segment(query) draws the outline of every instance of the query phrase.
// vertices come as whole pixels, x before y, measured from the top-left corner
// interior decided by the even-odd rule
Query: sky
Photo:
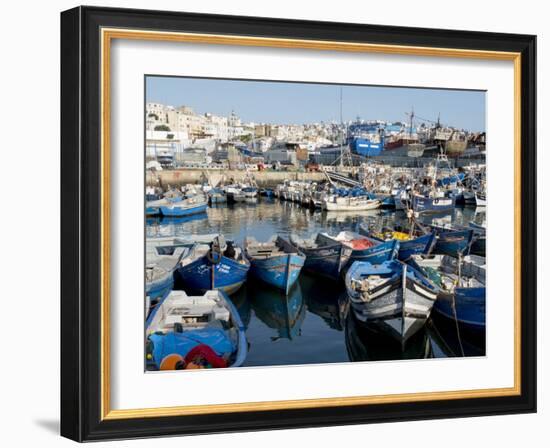
[[[156,102],[177,107],[183,105],[190,106],[197,113],[202,114],[207,112],[217,115],[227,116],[233,111],[245,122],[287,124],[300,124],[320,122],[340,121],[340,85],[257,81],[251,81],[174,77],[150,77],[146,77],[146,102]],[[365,120],[408,121],[407,114],[413,107],[416,116],[425,119],[435,121],[440,113],[442,124],[473,131],[485,131],[485,92],[477,91],[342,85],[342,116],[344,121],[355,120],[358,116]]]

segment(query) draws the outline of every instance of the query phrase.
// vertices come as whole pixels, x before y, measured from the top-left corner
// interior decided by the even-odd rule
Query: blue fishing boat
[[[169,205],[170,202],[166,199],[162,198],[161,199],[151,200],[146,202],[146,215],[149,216],[155,216],[160,215],[160,207],[163,206]]]
[[[473,255],[457,259],[447,255],[434,255],[430,256],[413,256],[410,261],[411,265],[420,270],[438,289],[438,298],[433,310],[445,318],[457,322],[463,328],[472,332],[484,332],[486,317],[486,288],[485,283],[486,271],[485,258]]]
[[[414,194],[411,200],[411,206],[415,213],[420,214],[448,213],[454,210],[455,206],[455,197],[433,197]]]
[[[270,189],[261,189],[260,191],[260,195],[263,196],[270,198],[274,197],[274,190]]]
[[[274,236],[269,242],[259,242],[255,239],[251,237],[245,238],[244,245],[244,249],[246,256],[251,264],[251,274],[265,282],[283,291],[288,294],[292,286],[297,280],[306,258],[305,255],[283,238],[279,236]]]
[[[380,207],[382,208],[391,209],[396,207],[395,197],[392,194],[386,195],[379,194],[374,197],[377,199],[381,202]]]
[[[220,291],[209,291],[200,296],[189,296],[183,291],[173,291],[151,311],[146,323],[146,357],[148,369],[155,370],[175,370],[184,369],[192,364],[194,368],[238,367],[245,361],[248,349],[244,326],[237,310],[226,294]]]
[[[314,274],[325,276],[335,280],[339,279],[343,267],[347,260],[343,255],[344,247],[341,243],[330,240],[320,233],[318,233],[308,239],[301,238],[294,234],[290,236],[290,242],[301,252],[307,257],[304,264],[304,269]]]
[[[396,240],[384,242],[349,231],[343,231],[334,236],[324,233],[320,233],[321,237],[329,244],[341,244],[343,247],[343,264],[341,269],[342,273],[356,261],[363,261],[378,264],[394,259],[398,254],[400,243]]]
[[[399,250],[397,258],[402,261],[406,261],[410,257],[415,254],[428,254],[432,249],[435,242],[435,232],[430,232],[423,235],[419,235],[414,232],[412,236],[408,233],[394,229],[383,229],[379,232],[372,231],[363,223],[359,225],[359,233],[379,241],[383,242],[394,240],[399,241]]]
[[[357,320],[375,328],[393,337],[401,342],[403,346],[408,339],[423,327],[430,314],[437,297],[438,290],[419,270],[397,260],[392,260],[377,264],[365,262],[355,262],[347,272],[345,280],[346,288],[352,309]]]
[[[175,274],[176,281],[180,282],[183,288],[187,291],[204,293],[205,291],[219,289],[228,294],[236,292],[246,280],[250,265],[249,261],[245,258],[242,249],[230,241],[226,241],[223,236],[216,236],[208,243],[202,242],[194,244],[187,256],[182,258]]]
[[[160,206],[160,213],[164,216],[176,216],[178,217],[190,215],[198,213],[202,213],[206,211],[208,202],[205,196],[201,195],[197,195],[192,197]]]
[[[436,233],[436,243],[433,252],[436,254],[447,254],[455,257],[459,254],[465,255],[469,253],[470,245],[474,235],[474,230],[469,228],[459,229],[455,229],[436,226],[431,226],[431,229]]]
[[[160,198],[158,194],[156,199],[146,195],[146,216],[156,216],[161,214],[161,207],[165,206],[169,206],[174,203],[182,201],[183,199],[181,192],[174,190],[170,190],[161,197]]]

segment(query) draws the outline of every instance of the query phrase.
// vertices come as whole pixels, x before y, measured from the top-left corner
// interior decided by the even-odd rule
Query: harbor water
[[[351,312],[343,283],[325,279],[302,271],[298,282],[287,296],[265,284],[249,279],[240,290],[231,296],[246,327],[246,335],[249,345],[249,352],[244,366],[290,365],[356,361],[429,358],[456,356],[484,356],[486,341],[460,332],[454,322],[433,316],[424,329],[420,331],[403,347],[386,336],[375,333],[357,323]],[[208,207],[207,212],[183,218],[147,218],[146,225],[146,237],[177,236],[184,237],[192,235],[219,233],[241,245],[245,237],[251,236],[262,242],[277,234],[287,238],[291,232],[304,238],[319,232],[337,233],[342,230],[356,231],[360,223],[372,224],[378,227],[407,220],[403,212],[376,210],[350,213],[342,212],[313,211],[297,204],[262,197],[252,202]],[[433,219],[454,224],[466,224],[471,221],[482,223],[486,211],[467,207],[454,209],[452,214],[423,219],[428,225]]]

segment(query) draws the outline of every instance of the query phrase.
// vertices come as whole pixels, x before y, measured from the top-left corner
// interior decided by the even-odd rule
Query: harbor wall
[[[238,182],[245,180],[247,173],[243,170],[215,170],[193,169],[176,169],[154,172],[147,172],[146,179],[146,185],[151,186],[159,186],[165,188],[169,185],[173,187],[178,187],[182,185],[198,183],[202,181],[205,175],[211,174],[216,175],[223,174],[226,180]],[[315,181],[319,182],[326,179],[325,174],[318,172],[262,171],[254,171],[250,173],[254,178],[260,188],[273,188],[278,184],[286,180]]]

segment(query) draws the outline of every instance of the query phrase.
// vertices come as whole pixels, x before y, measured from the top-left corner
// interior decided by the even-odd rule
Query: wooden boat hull
[[[203,202],[192,206],[180,204],[175,203],[168,206],[160,206],[160,212],[163,216],[174,217],[182,217],[205,212],[207,208],[207,202]]]
[[[455,207],[455,198],[449,198],[445,197],[441,198],[431,198],[422,196],[414,195],[412,201],[412,207],[415,213],[422,214],[441,213],[453,211]]]
[[[379,200],[369,200],[362,202],[338,203],[327,201],[325,202],[324,207],[327,211],[362,211],[373,210],[379,208],[381,203]]]
[[[473,237],[473,229],[455,230],[436,229],[436,242],[434,248],[434,253],[450,255],[456,257],[459,253],[468,254],[470,245]]]
[[[281,290],[287,294],[298,279],[301,270],[304,265],[305,257],[299,254],[284,254],[286,255],[277,256],[261,260],[255,259],[251,259],[251,274],[257,278]]]
[[[358,250],[349,248],[344,245],[343,253],[346,260],[345,268],[349,267],[356,261],[368,262],[374,264],[379,264],[393,259],[398,255],[400,244],[397,240],[392,240],[385,242],[376,241],[378,244],[369,248]]]
[[[456,288],[454,294],[444,293],[440,293],[434,307],[434,312],[450,320],[455,321],[455,314],[454,309],[456,309],[456,320],[460,326],[472,332],[485,332],[486,324],[486,287],[478,287],[476,288]]]
[[[401,261],[405,261],[411,257],[412,255],[429,253],[435,241],[435,235],[434,231],[410,240],[399,240],[399,248],[397,258]],[[359,233],[379,241],[385,241],[376,237],[367,229],[361,225],[359,227]]]
[[[245,265],[223,255],[218,263],[212,263],[206,255],[195,260],[190,263],[179,267],[176,271],[176,275],[183,285],[185,290],[195,291],[203,293],[209,290],[219,289],[228,294],[232,294],[238,290],[246,280],[250,265],[247,261]]]
[[[424,326],[437,299],[437,290],[426,282],[416,280],[405,274],[403,270],[392,277],[385,283],[373,289],[370,293],[369,301],[365,301],[351,290],[349,286],[352,278],[358,275],[365,263],[355,263],[346,275],[346,285],[352,309],[358,321],[372,326],[389,335],[403,344],[413,335]],[[418,271],[414,270],[416,277],[421,275]],[[414,269],[408,265],[405,269]]]
[[[305,254],[306,258],[304,265],[304,269],[312,273],[324,276],[338,281],[343,265],[343,246],[340,244],[335,244],[333,245],[310,249],[301,247],[299,249]]]
[[[412,207],[415,212],[420,214],[441,213],[448,212],[452,211],[455,207],[455,198],[449,198],[445,197],[441,198],[432,198],[420,196],[413,196],[411,203]]]

